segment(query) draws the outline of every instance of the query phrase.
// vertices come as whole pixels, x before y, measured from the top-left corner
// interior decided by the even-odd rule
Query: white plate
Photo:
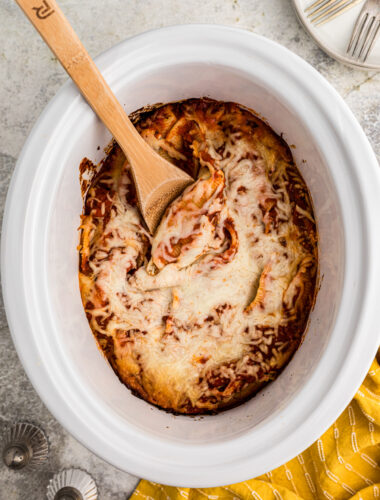
[[[358,62],[347,56],[346,50],[357,18],[364,4],[364,0],[338,17],[320,26],[314,26],[305,15],[304,11],[309,5],[313,4],[315,0],[292,0],[295,10],[300,21],[306,30],[321,48],[323,50],[333,58],[345,64],[362,69],[380,69],[380,36],[376,44],[366,62],[367,63]]]
[[[304,61],[280,45],[242,30],[216,26],[194,25],[172,27],[146,33],[122,42],[97,58],[99,68],[128,112],[147,104],[207,95],[218,99],[235,100],[258,111],[289,144],[294,144],[293,155],[311,190],[320,234],[320,288],[305,340],[287,367],[276,380],[245,404],[217,415],[198,418],[170,415],[133,396],[119,381],[97,348],[83,310],[78,284],[78,226],[82,205],[77,167],[84,155],[98,162],[110,136],[71,82],[67,83],[47,107],[33,129],[20,156],[10,187],[4,216],[1,266],[5,307],[14,342],[27,374],[46,405],[60,422],[83,444],[110,463],[135,475],[171,485],[210,486],[238,482],[261,474],[282,464],[306,448],[328,428],[349,402],[365,376],[379,343],[378,300],[380,293],[380,273],[378,215],[380,211],[380,172],[373,152],[361,128],[343,100],[318,72]]]

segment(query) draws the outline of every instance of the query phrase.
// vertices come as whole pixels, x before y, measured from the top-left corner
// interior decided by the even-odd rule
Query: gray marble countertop
[[[279,42],[309,62],[338,90],[361,124],[377,155],[380,156],[380,72],[355,70],[344,66],[324,54],[298,24],[289,0],[110,0],[103,2],[93,0],[60,0],[60,5],[93,57],[126,38],[149,29],[181,23],[215,23],[241,27]],[[93,455],[66,432],[45,407],[24,373],[12,343],[2,303],[0,313],[0,424],[22,420],[35,422],[42,426],[50,440],[50,453],[48,463],[33,473],[13,472],[0,465],[0,500],[32,500],[44,498],[48,480],[56,472],[67,467],[81,467],[91,473],[99,487],[100,499],[124,500],[129,496],[137,482],[137,478],[120,471]],[[0,211],[2,215],[7,190],[16,160],[34,123],[48,102],[67,79],[65,72],[34,30],[13,0],[2,0],[0,7],[0,140]]]

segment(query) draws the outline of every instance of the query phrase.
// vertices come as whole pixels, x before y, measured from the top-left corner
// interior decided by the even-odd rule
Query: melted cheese
[[[316,250],[311,253],[300,243],[302,229],[294,223],[293,210],[314,224],[310,202],[301,208],[290,196],[288,170],[293,170],[304,193],[306,188],[282,143],[260,120],[235,105],[230,108],[210,104],[213,113],[228,126],[218,128],[205,111],[197,112],[198,106],[184,103],[182,116],[173,122],[170,104],[166,116],[164,106],[159,113],[146,121],[143,136],[158,151],[178,160],[184,158],[182,133],[195,130],[192,140],[192,153],[202,167],[198,179],[176,200],[169,206],[153,238],[145,232],[138,209],[125,201],[130,182],[127,163],[111,194],[112,204],[105,219],[105,208],[99,213],[103,220],[84,217],[81,252],[89,257],[89,272],[81,274],[83,302],[92,304],[87,310],[93,330],[112,339],[116,370],[124,381],[146,399],[162,407],[185,413],[196,413],[226,407],[245,398],[273,377],[298,346],[307,318],[307,311],[302,311],[302,321],[295,322],[293,334],[285,329],[301,314],[302,305],[310,308],[313,299],[316,264]],[[252,130],[245,125],[247,114],[253,121]],[[165,136],[165,121],[171,121]]]

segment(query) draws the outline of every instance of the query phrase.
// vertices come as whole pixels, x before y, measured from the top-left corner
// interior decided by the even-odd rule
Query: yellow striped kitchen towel
[[[367,376],[351,403],[337,420],[320,439],[302,453],[284,465],[262,476],[244,482],[222,487],[198,489],[171,487],[157,484],[144,480],[140,481],[130,500],[207,500],[234,500],[243,499],[266,500],[312,500],[316,499],[339,500],[351,499],[356,500],[380,499],[380,349]]]

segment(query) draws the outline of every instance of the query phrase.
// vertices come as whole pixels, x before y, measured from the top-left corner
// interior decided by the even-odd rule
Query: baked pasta
[[[138,209],[135,191],[128,163],[117,144],[112,143],[105,158],[86,187],[81,225],[79,282],[84,308],[91,328],[100,348],[122,382],[141,398],[164,409],[183,414],[200,414],[220,411],[242,403],[279,374],[300,344],[314,300],[317,270],[317,232],[310,196],[286,143],[252,112],[235,103],[221,102],[203,98],[156,106],[133,113],[132,118],[140,134],[158,153],[193,176],[194,181],[167,209],[154,235],[149,234]],[[92,166],[86,158],[81,164],[81,173]]]

